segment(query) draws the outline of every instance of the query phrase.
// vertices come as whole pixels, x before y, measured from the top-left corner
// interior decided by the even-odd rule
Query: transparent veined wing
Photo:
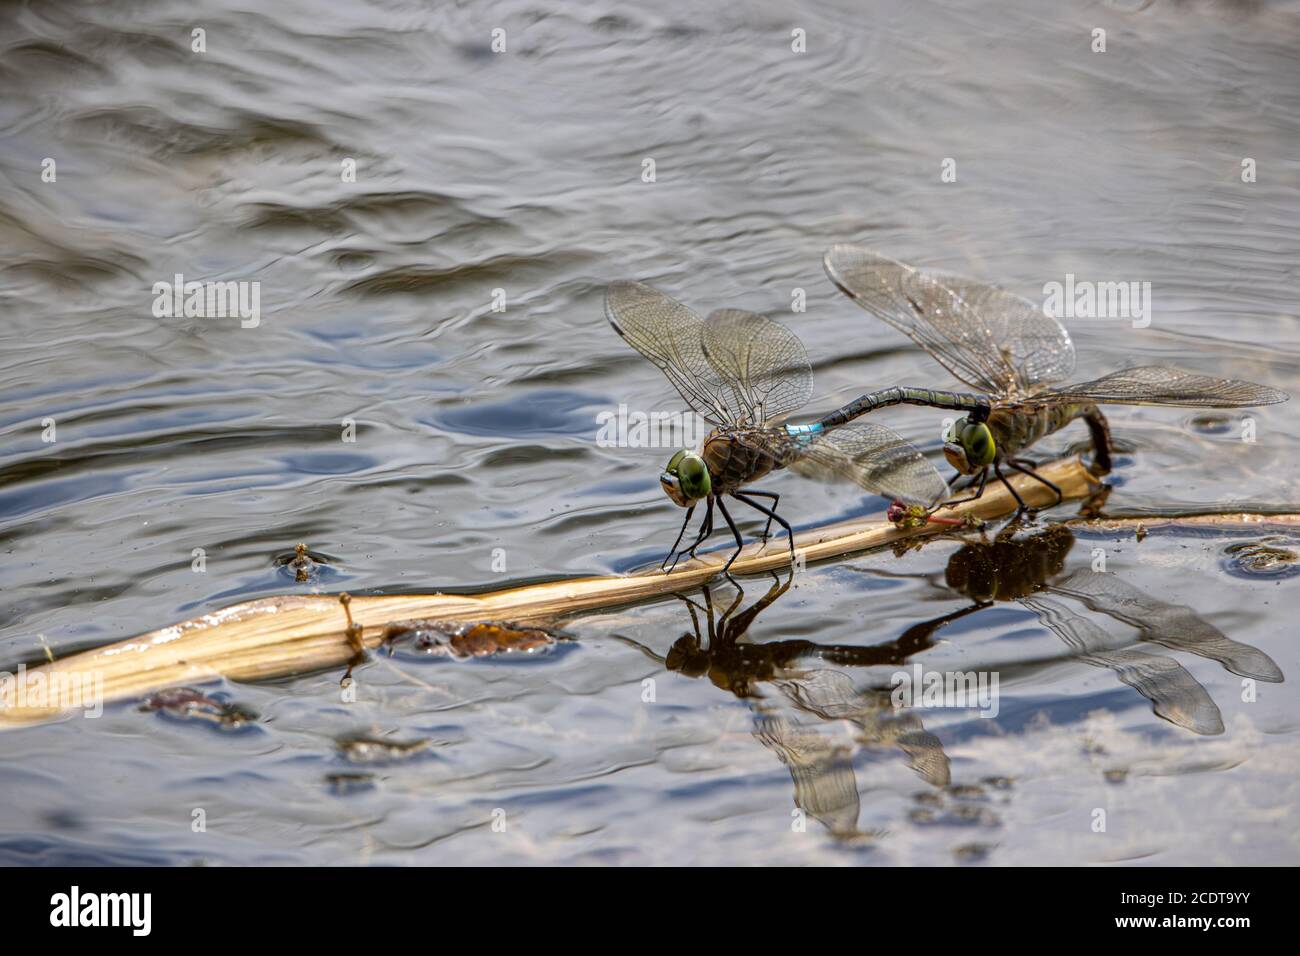
[[[1271,387],[1249,382],[1214,377],[1170,367],[1156,366],[1143,366],[1121,370],[1091,381],[1046,390],[1028,398],[1025,403],[1033,405],[1063,402],[1088,402],[1101,404],[1166,405],[1200,407],[1243,407],[1272,404],[1288,400],[1287,394]]]
[[[643,283],[619,280],[607,288],[605,302],[606,317],[616,332],[636,350],[658,367],[691,408],[716,426],[731,422],[743,410],[732,406],[732,392],[705,356],[702,341],[704,323],[693,311],[683,304]]]
[[[990,337],[1014,373],[1020,393],[1035,391],[1041,386],[1065,380],[1075,369],[1076,353],[1068,332],[1058,320],[1045,314],[1042,307],[1003,288],[965,277],[937,273],[934,278],[956,294],[988,331]]]
[[[1075,350],[1065,328],[1032,303],[1001,288],[965,278],[928,273],[858,246],[841,244],[832,247],[824,256],[824,266],[832,282],[862,307],[908,336],[962,381],[997,398],[1031,392],[1042,385],[1065,378],[1074,368]]]
[[[804,347],[797,337],[780,323],[754,313],[731,308],[712,312],[704,323],[702,340],[705,357],[731,394],[731,407],[746,410],[746,418],[737,420],[755,424],[776,421],[804,405],[813,393],[812,373]]]
[[[872,423],[857,421],[821,432],[792,434],[781,428],[754,430],[739,434],[742,441],[751,442],[771,454],[780,464],[806,476],[821,480],[850,481],[868,491],[909,504],[932,508],[948,495],[948,486],[935,468],[916,447],[888,428]]]

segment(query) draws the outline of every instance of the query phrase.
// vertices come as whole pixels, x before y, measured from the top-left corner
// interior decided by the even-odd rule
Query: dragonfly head
[[[996,445],[990,429],[985,422],[973,422],[968,418],[957,419],[945,433],[944,455],[948,462],[962,474],[976,474],[993,462],[996,456]]]
[[[684,449],[674,454],[660,477],[661,485],[668,496],[680,507],[689,507],[700,499],[707,498],[711,492],[711,479],[707,465],[701,455]]]

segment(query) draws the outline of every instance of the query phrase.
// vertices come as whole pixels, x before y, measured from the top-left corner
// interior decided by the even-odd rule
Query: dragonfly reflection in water
[[[786,530],[794,560],[793,530],[776,511],[780,495],[746,486],[785,466],[809,477],[847,481],[906,506],[909,514],[929,514],[948,493],[947,483],[917,449],[889,429],[879,425],[855,422],[841,412],[804,425],[785,425],[783,420],[805,404],[812,394],[812,374],[805,349],[796,336],[779,323],[758,314],[734,309],[716,310],[703,320],[681,303],[639,282],[614,282],[606,292],[606,315],[615,331],[663,372],[689,406],[714,428],[698,453],[685,449],[673,455],[660,478],[662,489],[675,504],[687,509],[681,531],[662,566],[675,565],[680,554],[692,554],[712,534],[715,505],[739,546],[723,568],[728,569],[744,547],[741,535],[723,500],[728,495],[767,516],[766,538],[773,520]],[[696,506],[703,500],[707,509],[695,541],[686,549],[678,551]]]
[[[943,591],[957,591],[975,603],[922,625],[930,634],[950,622],[1002,602],[1015,601],[1034,612],[1041,623],[1056,634],[1069,649],[1070,658],[1091,666],[1106,668],[1148,700],[1157,716],[1197,734],[1213,735],[1224,732],[1220,711],[1203,686],[1175,659],[1134,648],[1134,643],[1150,643],[1215,661],[1233,674],[1268,682],[1281,682],[1284,676],[1275,662],[1259,649],[1233,640],[1188,607],[1158,600],[1122,580],[1115,571],[1097,572],[1088,567],[1065,574],[1065,560],[1076,539],[1066,526],[1055,525],[1040,532],[1013,538],[1014,526],[1008,526],[993,540],[966,544],[949,558],[943,583],[932,582]],[[1100,625],[1095,614],[1137,630],[1136,637]],[[1004,679],[1028,664],[998,667]],[[1074,612],[1066,601],[1082,606],[1091,616]],[[883,576],[912,577],[876,571]]]
[[[925,729],[916,710],[894,707],[890,691],[861,690],[842,669],[807,667],[818,661],[838,667],[900,666],[912,655],[934,645],[928,632],[908,630],[896,641],[873,646],[822,644],[806,640],[786,640],[758,643],[751,640],[748,632],[756,617],[785,593],[793,577],[775,583],[762,598],[737,614],[745,596],[740,589],[728,607],[718,617],[708,585],[702,589],[702,604],[680,595],[689,612],[693,631],[682,634],[664,656],[627,637],[620,638],[669,670],[692,678],[707,677],[714,685],[750,703],[755,716],[754,736],[787,766],[795,786],[795,805],[822,823],[837,837],[848,838],[862,835],[856,827],[861,805],[850,747],[806,727],[793,724],[768,700],[763,688],[773,688],[796,709],[826,723],[846,721],[855,727],[855,742],[868,747],[892,746],[906,755],[910,767],[932,786],[943,787],[950,783],[950,763],[938,738]]]
[[[1091,432],[1094,471],[1102,475],[1110,470],[1112,449],[1107,420],[1097,406],[1104,404],[1209,407],[1246,407],[1284,402],[1289,396],[1268,386],[1158,366],[1128,368],[1088,382],[1052,387],[1073,372],[1076,352],[1065,327],[1034,304],[1003,289],[963,277],[929,274],[858,246],[836,244],[824,255],[825,270],[835,285],[865,310],[902,332],[959,379],[983,395],[899,387],[872,392],[839,410],[845,419],[891,404],[905,403],[968,411],[945,434],[944,455],[960,475],[976,480],[975,499],[983,493],[990,468],[1016,498],[1023,512],[1027,507],[1003,474],[1003,465],[1030,476],[1052,489],[1061,499],[1060,489],[1034,471],[1033,463],[1018,456],[1036,442],[1082,417]]]
[[[1161,601],[1122,581],[1115,572],[1065,571],[1066,559],[1076,539],[1066,526],[1056,525],[1018,538],[1010,525],[994,539],[968,542],[950,556],[943,575],[925,575],[939,591],[969,597],[971,605],[908,627],[895,641],[871,646],[818,643],[805,639],[758,642],[749,633],[758,615],[784,595],[792,582],[778,579],[763,597],[742,611],[743,591],[718,616],[709,587],[703,588],[701,604],[683,596],[692,626],[663,655],[625,636],[618,636],[667,669],[693,678],[706,677],[719,689],[750,702],[755,716],[754,736],[786,765],[795,786],[795,804],[839,837],[859,836],[860,799],[850,746],[783,715],[767,690],[772,690],[797,711],[827,723],[846,721],[855,726],[854,742],[865,747],[897,747],[924,781],[955,798],[970,786],[952,787],[949,759],[939,738],[923,726],[920,709],[896,707],[890,687],[859,686],[845,669],[855,667],[899,667],[919,653],[935,647],[935,634],[949,623],[1003,602],[1018,601],[1064,642],[1070,660],[1108,670],[1150,702],[1156,716],[1197,734],[1214,735],[1225,730],[1220,711],[1204,687],[1175,659],[1136,648],[1134,644],[1149,643],[1213,660],[1235,675],[1280,683],[1284,675],[1272,659],[1255,647],[1232,640],[1188,607]],[[1136,630],[1136,634],[1110,633],[1093,618],[1099,615]],[[996,668],[1005,678],[1040,664],[1016,664]],[[877,576],[911,578],[918,576],[873,569]]]

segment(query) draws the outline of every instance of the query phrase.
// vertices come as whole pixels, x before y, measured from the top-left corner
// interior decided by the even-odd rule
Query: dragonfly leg
[[[981,498],[984,492],[988,476],[988,468],[986,467],[981,473],[978,479],[978,485],[974,494],[965,498],[951,500],[944,503],[945,507],[951,507],[963,503]]]
[[[769,523],[774,520],[780,524],[787,533],[791,556],[792,568],[796,559],[793,538],[793,530],[789,524],[773,510],[767,508],[752,500],[747,496],[756,492],[744,491],[732,493],[734,497],[760,512],[768,516]]]
[[[1019,459],[1008,459],[1007,464],[1016,471],[1029,476],[1050,488],[1057,496],[1057,504],[1061,503],[1064,499],[1063,493],[1059,487],[1033,470],[1032,463],[1026,462]]]
[[[739,489],[744,495],[755,496],[769,498],[772,500],[771,509],[774,513],[778,506],[780,495],[776,493],[749,489]],[[766,541],[770,535],[770,530],[773,518],[769,515],[767,523],[761,537]]]
[[[722,569],[725,575],[733,563],[743,550],[743,539],[734,521],[725,507],[723,502],[720,497],[717,501],[717,506],[727,523],[734,536],[737,543],[737,549]]]
[[[674,559],[667,569],[668,573],[673,570],[683,554],[695,558],[695,552],[699,545],[713,533],[712,512],[712,502],[710,501],[707,508],[705,517],[695,540],[689,548],[668,555]]]
[[[700,531],[696,539],[687,551],[690,557],[694,558],[697,550],[700,545],[711,536],[714,530],[713,515],[714,500],[711,496],[707,502],[705,518],[702,523]]]
[[[678,536],[669,552],[660,564],[661,571],[671,571],[672,568],[668,566],[669,560],[678,554],[678,548],[684,536],[696,506],[692,505],[687,510],[683,524]],[[674,559],[672,567],[675,567],[676,562]]]
[[[1000,463],[994,462],[993,467],[998,478],[1010,492],[1018,503],[1018,510],[1017,514],[1030,510],[1019,494],[1002,472]]]
[[[1108,474],[1112,467],[1112,444],[1107,420],[1099,409],[1094,409],[1083,417],[1089,429],[1092,442],[1092,470],[1098,475]]]

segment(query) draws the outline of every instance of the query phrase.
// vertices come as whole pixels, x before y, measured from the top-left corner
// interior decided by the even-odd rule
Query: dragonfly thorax
[[[701,453],[711,475],[713,494],[728,494],[765,476],[779,466],[776,460],[763,449],[762,429],[751,429],[741,426],[731,426],[717,429],[706,438]]]

